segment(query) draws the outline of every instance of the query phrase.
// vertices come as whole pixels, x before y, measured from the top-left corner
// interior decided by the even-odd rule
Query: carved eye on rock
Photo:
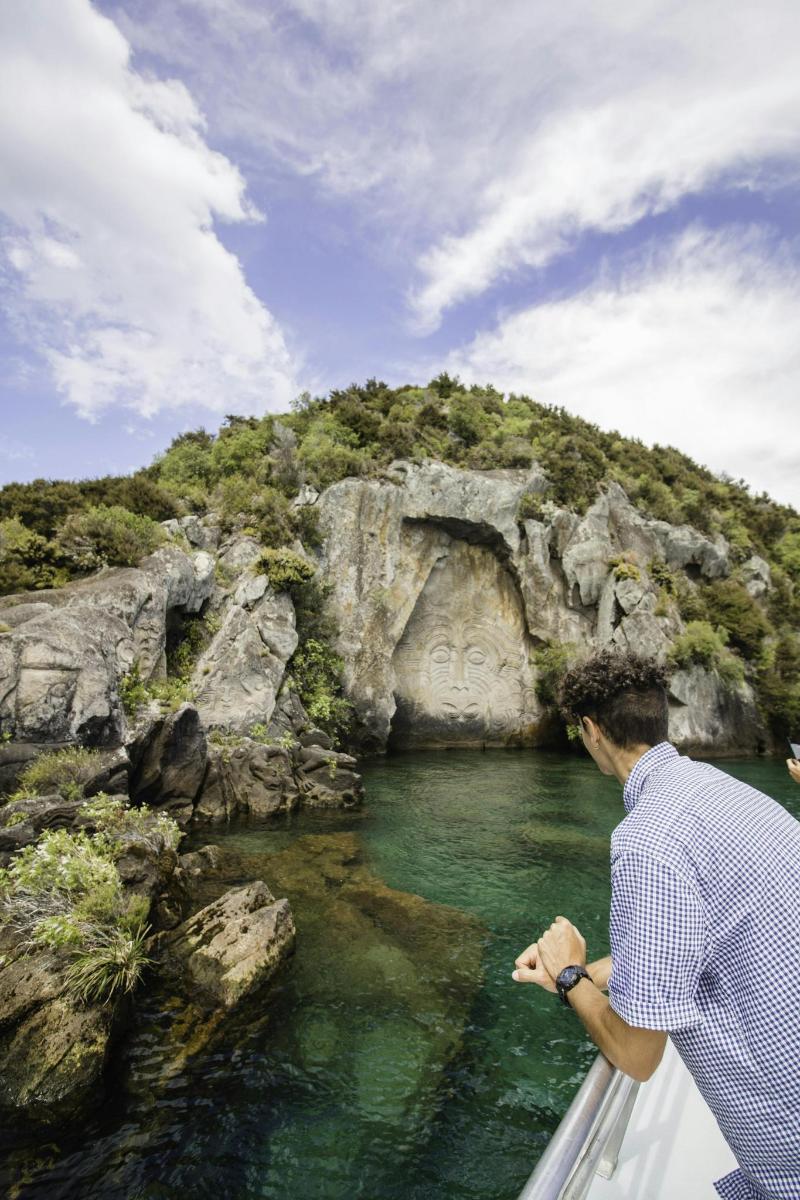
[[[487,653],[478,647],[472,647],[468,652],[467,658],[468,662],[474,665],[481,665],[486,661]]]
[[[451,654],[449,647],[445,646],[439,646],[434,649],[431,656],[433,662],[443,664],[449,662]]]

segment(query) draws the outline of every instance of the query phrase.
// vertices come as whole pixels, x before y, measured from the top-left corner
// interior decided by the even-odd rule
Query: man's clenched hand
[[[534,942],[523,951],[515,960],[515,969],[511,976],[515,981],[525,983],[533,983],[551,992],[556,992],[555,980],[550,976],[542,964],[539,956],[538,943]]]
[[[569,920],[562,916],[557,916],[555,920],[539,940],[538,945],[540,958],[546,970],[555,979],[564,968],[570,965],[586,965],[586,942],[578,929]]]
[[[586,942],[578,929],[562,916],[558,916],[549,928],[536,943],[531,944],[515,961],[516,970],[511,975],[516,982],[534,983],[552,992],[556,991],[555,981],[561,970],[570,965],[586,965]]]

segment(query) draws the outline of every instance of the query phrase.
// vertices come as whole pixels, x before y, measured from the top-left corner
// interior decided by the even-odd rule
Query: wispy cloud
[[[800,269],[765,230],[749,228],[719,234],[693,227],[667,244],[647,246],[621,268],[606,264],[593,286],[567,298],[526,308],[508,316],[448,359],[448,369],[473,382],[493,381],[498,387],[566,407],[606,429],[613,427],[651,443],[675,444],[715,470],[746,478],[755,488],[800,506],[795,429],[800,376],[800,344],[797,314],[800,309]]]
[[[139,46],[177,61],[199,90],[215,128],[307,174],[334,193],[350,197],[384,253],[396,238],[399,254],[417,267],[408,293],[411,317],[419,333],[435,330],[446,310],[491,288],[521,268],[539,267],[573,247],[582,231],[619,231],[708,187],[763,188],[795,176],[798,150],[800,7],[792,0],[767,0],[760,6],[684,0],[583,0],[559,7],[541,0],[508,0],[501,12],[484,0],[434,4],[421,0],[291,0],[266,6],[257,0],[132,0],[117,10]]]
[[[246,197],[244,179],[230,160],[208,147],[202,115],[183,82],[146,77],[131,68],[128,44],[115,25],[83,0],[33,1],[0,9],[0,151],[5,165],[0,193],[0,208],[12,329],[23,334],[47,361],[60,392],[90,420],[112,405],[124,405],[147,415],[168,407],[261,410],[285,405],[295,390],[295,365],[279,326],[247,284],[237,258],[226,250],[214,232],[214,221],[241,222],[261,219]]]
[[[27,462],[31,463],[35,461],[35,452],[33,447],[15,438],[4,437],[0,443],[0,458],[8,462]]]

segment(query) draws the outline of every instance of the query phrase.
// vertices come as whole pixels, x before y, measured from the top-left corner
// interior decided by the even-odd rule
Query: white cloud
[[[432,331],[450,307],[488,289],[522,267],[540,266],[571,247],[584,230],[619,231],[711,185],[764,188],[791,175],[800,149],[798,45],[800,41],[800,8],[794,0],[766,0],[757,6],[709,0],[575,0],[556,6],[546,0],[453,0],[435,5],[426,0],[300,0],[127,0],[121,13],[138,45],[178,61],[202,96],[215,129],[272,155],[357,203],[379,253],[417,264],[409,301],[417,331]]]
[[[448,359],[447,369],[472,382],[492,381],[496,386],[565,408],[601,426],[652,443],[676,445],[713,470],[744,478],[756,489],[800,507],[800,455],[797,432],[797,397],[800,390],[800,271],[780,244],[773,245],[764,229],[742,229],[722,235],[693,227],[668,244],[649,248],[619,274],[607,266],[593,286],[575,295],[506,315],[493,331],[483,333]]]
[[[22,331],[49,363],[58,388],[83,416],[93,418],[107,407],[122,404],[147,415],[168,407],[192,406],[221,411],[258,411],[285,406],[296,390],[295,366],[279,326],[248,286],[237,259],[226,250],[214,232],[214,220],[236,222],[261,219],[246,198],[244,181],[236,167],[204,141],[204,119],[183,83],[148,78],[131,69],[128,43],[111,21],[97,13],[86,0],[29,0],[0,7],[0,151],[5,167],[0,192],[0,211],[5,217],[3,245],[9,265],[3,272],[13,330]]]

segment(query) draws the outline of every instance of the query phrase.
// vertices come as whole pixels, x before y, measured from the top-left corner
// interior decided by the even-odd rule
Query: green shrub
[[[142,678],[138,661],[136,659],[129,670],[119,681],[119,696],[128,719],[135,719],[141,707],[145,705],[150,698],[146,682]]]
[[[327,643],[309,637],[299,645],[288,666],[288,674],[312,722],[337,741],[347,736],[352,723],[353,706],[342,694],[341,674],[343,663]]]
[[[71,746],[59,750],[44,752],[25,766],[18,778],[18,795],[43,795],[57,793],[68,799],[73,799],[82,794],[82,787],[97,771],[98,751],[80,746]]]
[[[759,695],[764,713],[769,725],[776,737],[783,739],[795,739],[800,728],[800,638],[794,630],[784,629],[768,647],[759,674]]]
[[[630,579],[638,582],[641,578],[641,571],[635,560],[635,554],[630,551],[625,551],[618,555],[612,557],[608,560],[608,564],[612,571],[615,579],[619,580]]]
[[[13,858],[9,867],[0,873],[0,921],[11,926],[23,939],[24,947],[82,948],[99,929],[114,926],[127,928],[132,921],[138,924],[143,919],[142,896],[124,896],[120,878],[105,842],[90,838],[84,830],[74,833],[60,829],[46,831],[39,842],[25,847]]]
[[[557,708],[559,687],[564,676],[576,660],[576,647],[571,643],[552,643],[535,648],[533,659],[536,670],[535,692],[540,702],[550,708]]]
[[[800,583],[800,529],[795,529],[786,532],[775,545],[775,558],[791,578],[796,582]]]
[[[266,574],[274,591],[287,591],[293,593],[311,580],[317,569],[301,556],[286,548],[279,549],[267,548],[260,557],[255,568],[257,572]]]
[[[81,571],[92,571],[103,565],[133,566],[167,540],[167,535],[164,529],[149,517],[137,515],[119,506],[100,505],[69,515],[57,540],[61,552]]]
[[[91,825],[114,853],[126,835],[133,834],[146,839],[157,852],[166,847],[176,850],[182,835],[176,822],[166,814],[154,811],[146,806],[130,807],[121,796],[110,796],[101,791],[80,805],[79,813],[82,819]]]
[[[471,395],[460,394],[451,397],[448,414],[448,425],[450,432],[467,446],[473,446],[489,435],[494,427],[489,415],[477,398]]]
[[[647,571],[652,581],[662,588],[671,596],[677,595],[678,589],[678,582],[675,572],[669,568],[663,560],[653,559],[648,564]]]
[[[5,594],[63,586],[68,581],[69,573],[62,556],[56,546],[46,538],[28,529],[16,516],[0,521],[0,593]]]
[[[740,651],[746,659],[755,659],[758,655],[765,637],[771,630],[770,623],[757,602],[751,597],[742,584],[733,579],[722,579],[709,584],[705,590],[705,600],[709,621],[728,630],[731,645]]]
[[[196,692],[189,679],[184,677],[168,677],[150,681],[147,686],[148,695],[160,705],[163,712],[172,712],[178,709],[182,704],[192,702],[195,698]]]
[[[676,639],[669,652],[669,659],[672,665],[679,668],[686,668],[697,665],[716,671],[723,679],[732,684],[740,683],[744,678],[744,666],[741,660],[727,648],[728,634],[724,628],[715,628],[706,621],[693,621],[688,623],[685,632]]]
[[[230,475],[254,475],[259,467],[266,467],[266,460],[273,438],[273,418],[269,416],[259,418],[228,415],[211,447],[209,455],[212,474],[215,479]]]
[[[520,499],[517,510],[517,521],[523,521],[530,520],[540,522],[546,520],[546,516],[543,510],[542,503],[543,498],[540,494],[533,492],[525,492]]]

